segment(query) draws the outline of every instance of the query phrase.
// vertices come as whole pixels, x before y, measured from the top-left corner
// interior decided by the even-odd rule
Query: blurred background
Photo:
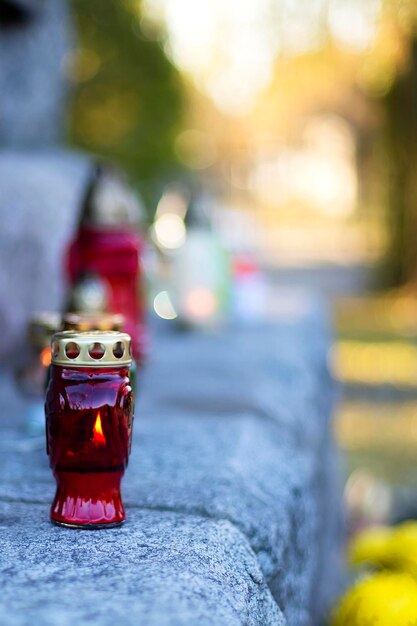
[[[417,177],[414,170],[417,156],[417,2],[411,0],[203,0],[71,0],[73,30],[70,48],[63,56],[59,70],[65,83],[66,145],[101,156],[121,166],[143,201],[143,226],[153,243],[146,262],[154,278],[150,298],[156,316],[175,320],[177,313],[169,291],[166,266],[155,271],[155,257],[168,259],[185,244],[187,206],[194,205],[194,224],[210,219],[224,248],[234,255],[234,274],[254,278],[242,297],[272,311],[289,286],[321,291],[331,301],[336,339],[329,359],[341,390],[334,431],[346,458],[346,499],[350,530],[378,521],[393,521],[417,515],[417,339]],[[10,34],[31,18],[31,0],[1,0],[1,29]],[[214,305],[205,291],[189,304],[195,316],[204,316]]]
[[[330,358],[343,392],[335,427],[337,440],[346,454],[346,498],[351,528],[378,521],[409,515],[417,480],[416,452],[417,448],[417,178],[415,171],[417,144],[417,3],[412,0],[330,0],[226,0],[157,0],[91,1],[73,0],[72,6],[78,39],[62,68],[71,83],[71,105],[67,124],[70,143],[109,158],[124,166],[145,201],[149,225],[158,207],[177,215],[181,194],[178,182],[203,194],[222,239],[234,251],[244,251],[275,287],[294,285],[317,288],[332,299],[337,340]],[[159,244],[172,249],[182,244],[182,230],[175,221],[161,227]],[[269,298],[280,298],[280,289],[272,289]]]

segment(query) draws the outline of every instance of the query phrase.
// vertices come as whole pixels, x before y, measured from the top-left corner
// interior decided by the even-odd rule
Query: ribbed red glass
[[[47,450],[57,485],[56,494],[51,507],[51,520],[60,525],[89,528],[100,528],[118,525],[125,520],[125,511],[121,497],[120,484],[127,464],[130,451],[133,420],[133,396],[127,367],[67,367],[52,365],[45,406],[46,420]]]
[[[143,252],[144,242],[139,233],[126,229],[101,229],[97,227],[82,226],[79,230],[76,238],[72,243],[68,252],[68,270],[71,282],[75,283],[79,276],[86,272],[92,272],[104,279],[109,288],[110,301],[108,305],[111,312],[123,314],[125,318],[125,330],[130,334],[132,341],[133,354],[137,360],[143,361],[146,349],[145,310],[146,309],[141,258]]]

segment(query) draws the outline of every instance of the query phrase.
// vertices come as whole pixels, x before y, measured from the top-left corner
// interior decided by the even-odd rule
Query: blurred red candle
[[[145,321],[145,293],[141,259],[144,247],[144,241],[140,233],[139,224],[141,217],[141,208],[136,197],[114,170],[98,168],[96,175],[92,181],[85,198],[81,221],[75,238],[69,248],[67,262],[70,281],[73,287],[86,275],[95,276],[94,281],[101,281],[107,294],[106,308],[109,312],[123,314],[125,330],[131,335],[134,356],[138,360],[143,360],[146,340]]]
[[[46,412],[47,450],[57,485],[56,494],[51,507],[51,520],[59,525],[83,528],[103,528],[121,524],[125,519],[125,512],[121,496],[120,485],[128,460],[131,443],[133,416],[133,395],[129,378],[129,369],[131,362],[131,339],[126,333],[98,331],[84,332],[68,331],[55,334],[52,344],[52,367],[45,408]]]

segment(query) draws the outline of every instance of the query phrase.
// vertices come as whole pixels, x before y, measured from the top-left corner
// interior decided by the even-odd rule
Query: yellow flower
[[[417,583],[412,576],[404,573],[396,573],[383,571],[361,581],[348,591],[335,610],[331,626],[417,626]]]
[[[361,533],[353,540],[349,549],[349,560],[352,565],[373,565],[377,567],[398,570],[406,571],[417,577],[417,523],[413,521],[409,521],[397,526],[392,529],[380,527],[369,529]]]
[[[417,522],[410,521],[397,526],[393,529],[389,543],[389,558],[390,566],[394,569],[404,570],[417,577]]]
[[[361,532],[351,542],[348,552],[348,559],[351,565],[355,566],[371,564],[376,566],[383,567],[389,559],[390,549],[390,542],[392,534],[392,530],[387,527],[372,527]]]

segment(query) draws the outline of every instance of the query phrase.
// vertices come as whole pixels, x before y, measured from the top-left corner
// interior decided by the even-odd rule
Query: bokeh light
[[[173,320],[177,318],[177,314],[174,308],[170,297],[167,291],[160,291],[155,297],[153,303],[153,308],[156,314],[161,318],[167,320]]]
[[[153,226],[153,233],[154,239],[158,246],[170,250],[178,249],[185,242],[186,234],[186,229],[183,221],[179,215],[166,213],[158,217]]]

